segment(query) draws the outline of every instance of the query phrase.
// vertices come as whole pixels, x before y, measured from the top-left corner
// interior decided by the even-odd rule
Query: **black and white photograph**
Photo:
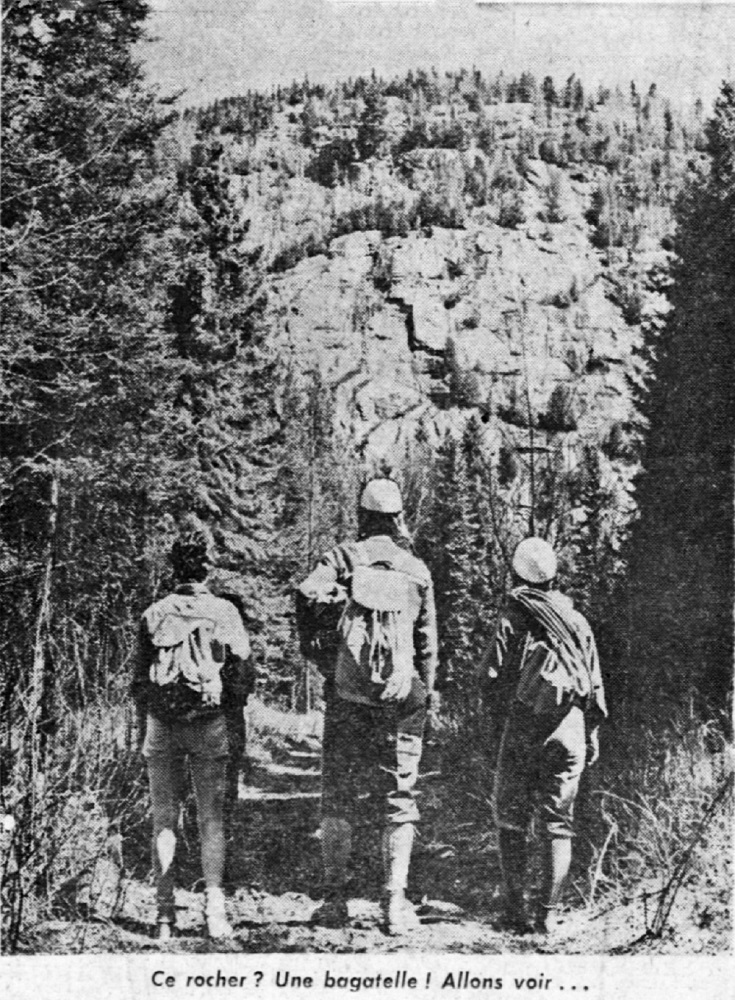
[[[473,0],[5,0],[2,4],[2,331],[0,335],[0,871],[2,934],[1,982],[8,1000],[141,997],[534,996],[726,999],[732,989],[733,731],[733,447],[735,440],[735,3],[498,3]]]

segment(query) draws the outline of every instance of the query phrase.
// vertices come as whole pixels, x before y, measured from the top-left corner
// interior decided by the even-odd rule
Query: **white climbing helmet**
[[[539,537],[531,537],[522,541],[515,549],[512,562],[513,569],[518,576],[527,583],[538,584],[548,582],[556,576],[557,570],[557,559],[553,549],[549,543]]]
[[[385,514],[398,514],[402,512],[403,508],[402,500],[399,488],[395,481],[385,478],[377,478],[368,482],[363,490],[360,500],[360,509],[367,511],[377,512]]]

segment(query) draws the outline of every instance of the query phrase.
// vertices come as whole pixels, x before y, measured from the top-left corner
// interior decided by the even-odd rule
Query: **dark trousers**
[[[322,778],[322,817],[342,818],[352,823],[363,802],[367,801],[373,816],[378,813],[386,824],[415,823],[419,818],[415,787],[417,782],[426,712],[426,690],[419,678],[414,678],[410,695],[404,701],[384,705],[364,704],[346,701],[331,693],[327,697],[323,743]]]

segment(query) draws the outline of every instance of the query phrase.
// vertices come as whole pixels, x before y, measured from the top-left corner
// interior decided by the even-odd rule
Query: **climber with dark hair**
[[[185,787],[187,763],[196,797],[205,893],[206,930],[211,938],[228,938],[234,933],[226,917],[222,884],[225,854],[223,815],[229,746],[225,711],[232,686],[226,680],[226,673],[244,674],[251,647],[242,620],[232,603],[213,595],[205,583],[210,566],[209,539],[204,527],[191,522],[173,544],[170,559],[178,583],[174,592],[151,605],[141,617],[132,694],[146,723],[142,751],[147,763],[153,814],[153,859],[156,878],[158,939],[169,939],[175,922],[173,865],[180,808]]]

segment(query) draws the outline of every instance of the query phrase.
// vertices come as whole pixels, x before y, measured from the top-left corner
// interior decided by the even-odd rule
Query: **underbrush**
[[[3,951],[15,951],[25,929],[48,917],[78,915],[101,910],[110,915],[117,907],[126,860],[123,856],[123,840],[127,851],[141,836],[147,813],[146,787],[140,756],[137,750],[132,708],[125,704],[99,702],[84,709],[59,711],[57,727],[33,753],[31,726],[25,721],[15,724],[6,740],[13,765],[2,793],[2,809],[6,819],[0,850],[0,889],[2,893]]]
[[[642,917],[636,924],[650,943],[667,935],[673,940],[668,950],[695,950],[680,934],[688,928],[717,931],[722,942],[731,913],[732,750],[718,725],[703,722],[679,709],[646,718],[638,707],[618,706],[617,716],[602,729],[600,762],[586,773],[578,805],[578,839],[567,901],[590,916],[633,906]],[[148,797],[132,708],[117,701],[59,713],[60,722],[43,755],[43,767],[33,776],[24,759],[29,735],[19,726],[11,733],[16,768],[3,792],[3,810],[16,821],[2,839],[3,950],[16,950],[32,927],[50,918],[85,921],[92,915],[114,917],[127,876],[145,880],[148,874]],[[412,877],[416,886],[459,904],[465,912],[486,915],[493,911],[501,883],[492,813],[492,780],[498,733],[476,703],[448,706],[438,726],[426,734],[420,804],[423,816]],[[248,756],[265,760],[289,751],[319,748],[323,716],[317,710],[302,715],[253,698],[247,708]],[[535,830],[531,845],[536,867],[541,846],[539,830]],[[264,862],[272,868],[280,862],[274,857]]]
[[[581,819],[589,856],[586,872],[577,884],[588,906],[638,900],[644,911],[646,936],[659,938],[670,925],[684,888],[696,888],[701,907],[706,896],[728,921],[732,892],[731,842],[733,802],[733,752],[717,723],[700,721],[677,708],[667,717],[643,717],[640,707],[620,711],[618,723],[609,725],[604,733],[601,760],[591,772],[589,793]],[[686,918],[696,920],[696,913]]]
[[[2,796],[2,812],[7,822],[0,836],[0,889],[2,893],[2,939],[4,952],[16,951],[27,929],[49,918],[112,917],[121,908],[126,875],[145,879],[148,873],[149,799],[145,771],[138,747],[135,708],[122,696],[75,710],[68,706],[57,712],[58,724],[41,745],[34,743],[29,722],[20,719],[5,736],[11,762]],[[249,757],[267,757],[296,744],[318,745],[321,735],[322,714],[315,711],[300,715],[252,698],[246,710]]]
[[[637,915],[631,922],[651,941],[700,929],[725,938],[730,921],[732,886],[733,754],[720,725],[700,720],[677,705],[653,712],[650,705],[618,705],[614,718],[601,728],[601,760],[586,771],[577,804],[576,847],[566,903],[589,917],[633,906]],[[458,713],[449,713],[426,745],[424,771],[441,774],[424,788],[422,839],[430,848],[454,859],[485,885],[476,894],[481,906],[500,892],[497,837],[493,823],[492,790],[500,732],[496,721],[483,710],[463,705]],[[541,884],[542,830],[534,823],[529,834],[530,883]],[[468,888],[466,903],[474,895]],[[682,951],[692,943],[681,942]]]

